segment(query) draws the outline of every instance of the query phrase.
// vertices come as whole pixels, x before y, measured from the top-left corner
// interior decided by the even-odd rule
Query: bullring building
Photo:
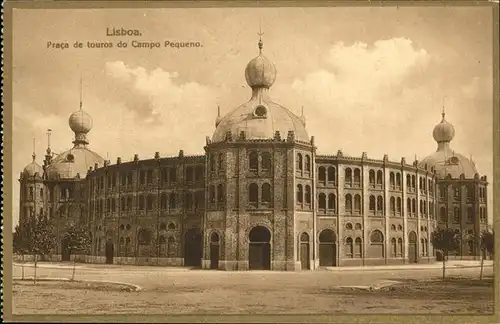
[[[478,258],[479,242],[474,235],[487,228],[487,178],[479,175],[472,161],[450,148],[455,131],[444,115],[432,132],[438,150],[421,161],[391,161],[386,154],[382,159],[369,158],[365,152],[358,157],[346,156],[340,151],[330,155],[318,155],[313,136],[307,133],[305,116],[298,116],[274,101],[269,93],[277,73],[274,65],[263,54],[260,40],[259,54],[246,65],[245,74],[252,98],[223,116],[217,116],[212,137],[207,137],[203,155],[186,156],[181,149],[178,156],[141,159],[136,154],[133,161],[125,162],[118,157],[114,164],[92,151],[87,136],[92,127],[92,119],[81,107],[69,117],[69,125],[75,134],[72,148],[58,155],[51,153],[50,142],[42,167],[37,163],[35,154],[20,176],[20,219],[42,215],[52,220],[59,241],[50,258],[69,261],[71,257],[62,235],[70,225],[87,229],[92,241],[91,254],[74,256],[87,262],[126,264],[200,267],[209,269],[238,270],[262,269],[296,271],[331,266],[354,266],[429,262],[438,258],[430,242],[431,234],[437,227],[452,227],[466,234],[456,258]]]

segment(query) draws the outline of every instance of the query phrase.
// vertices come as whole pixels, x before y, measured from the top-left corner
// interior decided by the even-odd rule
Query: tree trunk
[[[73,281],[75,276],[76,260],[76,255],[74,255],[73,265],[72,274],[71,280]]]
[[[481,252],[481,264],[480,275],[480,279],[481,281],[483,277],[484,261],[483,252],[482,254]]]
[[[36,285],[36,281],[37,269],[37,255],[35,252],[34,257],[34,285]]]
[[[22,268],[22,280],[24,280],[25,271],[24,270],[24,254],[22,254],[21,266]]]
[[[443,280],[445,280],[445,268],[446,256],[444,252],[443,253],[443,261],[442,272]]]

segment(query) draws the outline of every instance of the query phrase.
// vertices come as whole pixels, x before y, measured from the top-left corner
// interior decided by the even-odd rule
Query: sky
[[[114,163],[119,155],[126,162],[136,154],[141,158],[152,158],[157,150],[162,156],[177,155],[181,149],[187,154],[203,154],[206,136],[213,136],[218,105],[223,116],[248,100],[251,94],[244,75],[245,65],[258,54],[259,28],[263,31],[264,55],[276,65],[277,79],[270,91],[272,98],[298,115],[303,107],[309,136],[314,136],[319,154],[335,154],[340,148],[345,155],[360,156],[365,151],[370,158],[382,158],[385,153],[393,161],[421,159],[437,150],[432,135],[433,128],[439,122],[444,104],[447,120],[455,126],[455,137],[450,145],[455,151],[473,159],[479,172],[489,179],[489,216],[492,220],[493,162],[492,158],[493,60],[493,18],[490,8],[443,7],[224,8],[186,9],[74,9],[40,10],[18,9],[14,10],[13,54],[13,175],[16,180],[26,164],[31,162],[34,137],[37,162],[41,165],[47,144],[46,129],[52,129],[51,148],[57,153],[70,149],[74,135],[68,125],[68,116],[79,108],[81,74],[83,107],[93,118],[93,128],[88,135],[89,147]],[[74,41],[113,42],[114,48],[73,48]],[[107,28],[138,29],[142,36],[106,36]],[[166,40],[173,42],[199,42],[203,46],[177,49],[163,46]],[[160,42],[160,49],[132,48],[131,40]],[[13,225],[18,221],[19,182],[14,180]],[[68,42],[69,49],[48,48],[47,42]],[[119,41],[129,42],[128,48],[115,47]]]

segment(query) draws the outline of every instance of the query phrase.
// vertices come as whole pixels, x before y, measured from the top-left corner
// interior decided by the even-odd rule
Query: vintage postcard
[[[371,322],[436,322],[430,316],[470,315],[452,319],[458,322],[490,323],[495,317],[494,218],[498,211],[499,166],[498,57],[498,2],[452,4],[296,2],[204,2],[82,3],[76,2],[6,3],[4,45],[4,155],[3,159],[4,313],[5,321],[226,322]]]

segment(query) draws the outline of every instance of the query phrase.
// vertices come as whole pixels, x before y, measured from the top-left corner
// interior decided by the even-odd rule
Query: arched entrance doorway
[[[325,229],[320,233],[319,238],[319,260],[320,266],[336,266],[336,236],[334,232],[329,229]]]
[[[309,235],[306,233],[302,233],[300,237],[300,256],[301,268],[302,270],[306,270],[310,269],[310,261],[309,250],[310,246],[309,239]]]
[[[114,250],[114,245],[113,243],[109,238],[106,243],[105,253],[106,259],[106,263],[109,264],[113,264]]]
[[[268,229],[262,226],[256,226],[250,231],[249,236],[249,270],[270,270],[270,243],[271,235]]]
[[[202,239],[202,235],[198,229],[191,229],[186,232],[184,240],[184,266],[199,267],[201,266],[202,253],[203,249],[202,244],[203,244]]]
[[[210,269],[218,269],[219,267],[219,255],[220,247],[219,249],[220,244],[219,243],[220,239],[218,234],[214,232],[214,233],[211,234],[210,241]]]
[[[64,261],[70,261],[70,256],[71,252],[69,246],[69,239],[65,238],[61,243],[61,260]]]
[[[409,263],[417,263],[418,261],[417,248],[417,234],[413,231],[411,231],[408,236],[409,243],[408,246]]]

